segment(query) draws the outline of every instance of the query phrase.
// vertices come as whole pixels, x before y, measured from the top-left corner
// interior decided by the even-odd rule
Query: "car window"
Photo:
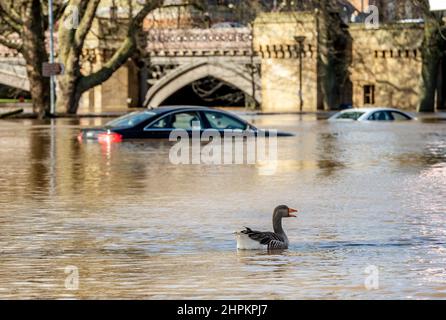
[[[411,118],[404,114],[399,112],[394,111],[394,112],[391,113],[394,119],[394,120],[399,121],[411,120]]]
[[[352,111],[348,112],[344,112],[339,114],[336,119],[345,119],[358,120],[363,114],[364,116],[364,112],[355,111]]]
[[[165,129],[170,128],[170,116],[167,116],[158,121],[149,128],[156,129]]]
[[[107,123],[105,126],[106,128],[110,128],[119,129],[130,128],[140,124],[156,116],[156,113],[148,111],[143,111],[145,112],[135,112],[116,119]]]
[[[385,111],[379,111],[375,112],[370,116],[368,120],[377,121],[392,121],[394,120],[392,116],[389,112]]]
[[[228,115],[217,112],[204,112],[205,116],[208,121],[213,129],[221,130],[225,129],[236,130],[244,130],[247,128],[247,124],[235,118]]]
[[[192,130],[192,128],[197,122],[201,128],[200,119],[196,112],[185,112],[181,113],[171,114],[166,116],[159,120],[150,127],[152,129],[169,129],[173,130],[178,129],[188,130]]]

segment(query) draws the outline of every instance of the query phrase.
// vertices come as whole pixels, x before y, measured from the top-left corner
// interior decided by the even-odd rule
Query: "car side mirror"
[[[247,130],[250,131],[248,130],[257,131],[257,128],[249,124],[250,125],[248,125],[246,130]]]

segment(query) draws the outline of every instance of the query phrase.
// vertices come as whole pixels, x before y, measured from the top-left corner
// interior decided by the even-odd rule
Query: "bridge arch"
[[[179,90],[196,81],[206,77],[213,77],[222,81],[239,89],[248,95],[252,97],[253,85],[252,74],[242,65],[237,65],[229,66],[218,63],[210,63],[206,61],[202,61],[193,64],[183,65],[168,73],[151,87],[147,93],[144,105],[146,107],[158,107],[168,98]],[[254,80],[255,90],[254,98],[259,105],[261,101],[260,80],[256,76]]]

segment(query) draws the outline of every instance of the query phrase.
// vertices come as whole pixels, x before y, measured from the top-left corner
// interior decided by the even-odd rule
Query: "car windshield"
[[[352,112],[345,112],[338,115],[336,119],[343,119],[358,120],[363,114],[364,116],[364,112],[354,111],[350,111]]]
[[[106,128],[122,129],[129,128],[133,127],[146,121],[155,116],[156,116],[156,113],[148,111],[143,111],[145,112],[134,112],[111,121],[106,124]]]

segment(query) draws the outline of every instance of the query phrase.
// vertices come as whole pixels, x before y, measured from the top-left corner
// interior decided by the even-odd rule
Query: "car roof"
[[[373,107],[369,108],[356,108],[344,110],[342,111],[343,113],[350,112],[363,112],[365,113],[379,111],[390,111],[403,112],[404,114],[404,111],[396,109],[397,108],[381,107]]]
[[[178,105],[180,106],[162,106],[155,108],[148,108],[146,111],[153,112],[160,116],[171,112],[178,111],[208,111],[217,112],[225,114],[242,121],[246,123],[246,121],[235,114],[218,108],[207,107],[201,106],[184,106]]]
[[[221,109],[208,107],[200,106],[161,106],[156,108],[147,109],[147,111],[153,112],[158,114],[162,114],[167,113],[174,111],[190,110],[203,111],[212,111],[226,113],[230,113],[226,111]]]

